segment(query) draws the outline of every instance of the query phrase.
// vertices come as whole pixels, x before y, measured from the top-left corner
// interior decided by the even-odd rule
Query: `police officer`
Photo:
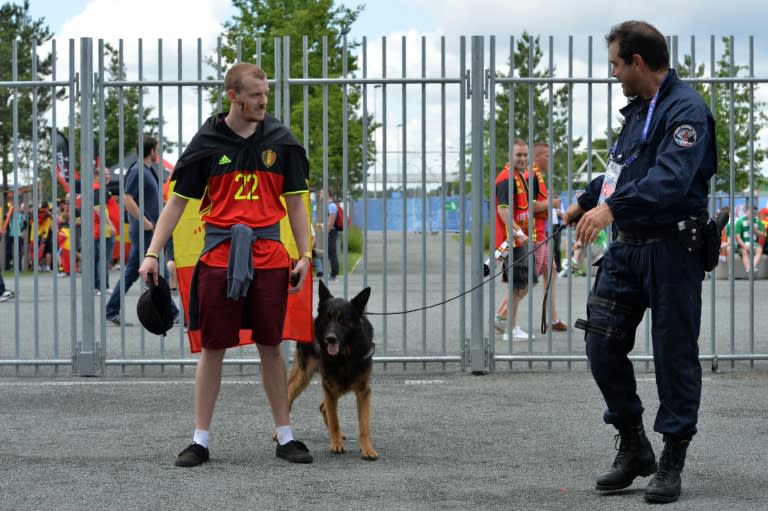
[[[696,244],[696,219],[706,212],[708,182],[716,170],[715,126],[713,117],[700,96],[670,69],[666,39],[656,28],[645,22],[629,21],[613,27],[606,37],[612,71],[630,102],[620,111],[626,121],[612,149],[606,174],[595,179],[566,213],[565,223],[576,224],[576,239],[587,247],[603,229],[611,225],[614,238],[602,260],[587,307],[587,320],[579,323],[586,332],[586,348],[593,376],[607,404],[603,419],[618,429],[619,448],[611,469],[597,478],[597,490],[612,491],[628,487],[636,477],[654,475],[644,492],[647,502],[672,502],[679,498],[686,450],[695,433],[701,390],[701,371],[697,348],[701,316],[701,290],[704,273],[700,248]],[[663,435],[664,447],[658,464],[642,424],[643,409],[628,353],[633,349],[636,329],[647,307],[651,309],[654,364],[660,404],[653,429]]]

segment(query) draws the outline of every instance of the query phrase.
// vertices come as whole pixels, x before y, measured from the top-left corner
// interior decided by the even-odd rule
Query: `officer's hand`
[[[609,225],[613,220],[613,215],[607,204],[604,203],[583,214],[576,227],[576,239],[586,246],[592,243],[597,237],[600,231]]]
[[[570,205],[562,218],[565,225],[572,225],[578,222],[581,217],[584,213],[584,211],[576,201]]]

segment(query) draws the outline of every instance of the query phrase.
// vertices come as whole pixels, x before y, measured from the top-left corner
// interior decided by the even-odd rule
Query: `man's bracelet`
[[[305,257],[311,260],[312,258],[312,253],[311,251],[307,251],[302,254],[302,257]]]
[[[159,256],[157,253],[153,252],[147,251],[145,255],[145,257],[149,257],[154,258],[159,260]]]

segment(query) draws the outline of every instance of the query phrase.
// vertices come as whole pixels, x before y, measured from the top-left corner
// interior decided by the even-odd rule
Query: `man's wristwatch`
[[[312,253],[311,251],[307,251],[302,254],[302,257],[305,257],[309,259],[310,261],[312,258]]]

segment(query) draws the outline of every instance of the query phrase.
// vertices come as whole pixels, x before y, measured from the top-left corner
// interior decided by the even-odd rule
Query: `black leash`
[[[547,306],[549,290],[552,283],[553,270],[555,269],[554,259],[555,245],[554,242],[548,260],[550,264],[547,270],[549,274],[544,291],[544,295],[542,305],[541,328],[541,333],[546,334],[548,329],[547,324]],[[552,235],[548,237],[546,241],[560,235],[561,231],[567,227],[562,223],[558,223],[553,229]]]
[[[370,312],[366,311],[366,315],[375,316],[400,315],[427,310],[449,303],[482,287],[497,277],[504,273],[504,266],[502,263],[502,269],[495,274],[491,275],[479,284],[466,291],[446,300],[428,306],[396,312]],[[532,254],[541,246],[545,244],[556,235],[559,235],[562,227],[554,229],[552,234],[548,236],[542,241],[534,245],[534,248],[522,256],[512,262],[512,265],[517,264],[529,257]],[[546,302],[546,293],[545,300]]]

